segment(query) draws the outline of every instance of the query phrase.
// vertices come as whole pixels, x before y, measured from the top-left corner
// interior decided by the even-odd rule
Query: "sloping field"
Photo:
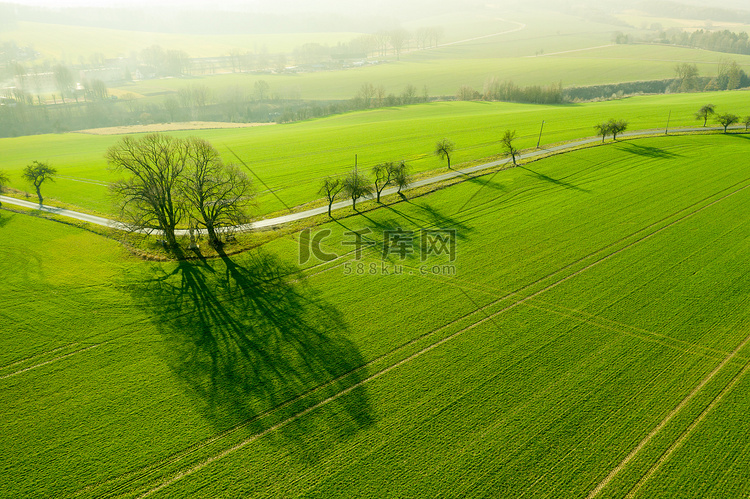
[[[357,496],[654,497],[741,497],[750,493],[747,482],[735,478],[750,465],[750,451],[743,433],[750,346],[750,275],[743,260],[750,247],[750,174],[742,161],[750,147],[742,136],[690,136],[634,140],[565,154],[473,180],[422,197],[324,225],[321,250],[336,257],[326,264],[312,255],[299,269],[300,240],[310,242],[304,234],[277,240],[256,252],[220,259],[161,264],[139,262],[108,240],[58,224],[2,211],[0,315],[11,327],[0,339],[0,446],[0,495],[55,497],[352,497]],[[385,231],[401,229],[420,241],[422,230],[454,230],[455,258],[396,245]],[[357,260],[354,230],[363,236],[362,256]]]
[[[718,112],[730,112],[743,116],[750,114],[747,92],[735,91],[631,98],[617,101],[577,105],[549,106],[501,103],[447,102],[374,110],[285,125],[244,129],[171,132],[178,136],[201,136],[216,146],[227,163],[237,161],[230,149],[240,156],[289,207],[316,200],[321,179],[329,175],[346,175],[353,167],[356,154],[361,169],[368,170],[380,162],[406,160],[415,173],[444,169],[446,164],[433,154],[436,142],[446,136],[457,145],[452,160],[454,165],[473,160],[492,157],[500,152],[499,139],[507,128],[517,130],[519,148],[533,148],[537,145],[542,119],[544,123],[542,145],[594,135],[594,124],[613,118],[628,120],[630,130],[664,128],[671,113],[670,128],[702,125],[694,117],[695,111],[708,102],[715,104]],[[11,187],[34,191],[21,181],[21,170],[33,160],[47,161],[58,170],[60,175],[55,182],[44,185],[45,197],[51,204],[56,199],[72,205],[102,213],[112,213],[112,206],[105,183],[114,179],[106,167],[105,155],[107,148],[119,141],[119,136],[95,136],[73,133],[0,139],[3,156],[2,168],[9,177]],[[258,215],[276,212],[285,207],[269,192],[258,192]]]

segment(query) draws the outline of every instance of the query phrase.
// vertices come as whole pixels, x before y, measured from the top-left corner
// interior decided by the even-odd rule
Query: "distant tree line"
[[[493,77],[488,80],[485,84],[482,93],[467,85],[461,86],[456,96],[457,100],[474,100],[497,101],[542,104],[558,104],[564,102],[564,96],[562,83],[553,84],[546,86],[540,86],[536,85],[524,87],[520,87],[509,81],[500,81]]]

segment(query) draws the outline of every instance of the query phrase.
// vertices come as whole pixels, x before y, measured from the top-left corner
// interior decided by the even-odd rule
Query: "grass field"
[[[742,259],[750,249],[750,176],[743,161],[750,147],[744,136],[710,135],[640,139],[572,152],[469,181],[409,201],[326,224],[323,250],[338,256],[334,261],[298,263],[298,235],[278,239],[257,251],[214,260],[150,263],[137,260],[111,241],[59,224],[0,210],[2,271],[0,310],[4,322],[19,325],[0,338],[1,451],[0,495],[56,497],[293,497],[415,496],[600,497],[744,497],[750,490],[740,476],[750,464],[750,450],[743,434],[750,347],[750,276]],[[457,258],[390,253],[383,261],[383,231],[455,229]],[[374,242],[357,261],[348,231],[370,231],[365,240]]]
[[[670,127],[698,126],[693,114],[706,102],[716,104],[718,112],[732,112],[742,116],[750,114],[747,91],[636,97],[615,101],[576,105],[544,106],[502,103],[452,102],[434,103],[353,113],[299,123],[245,129],[174,132],[178,136],[197,135],[208,140],[218,148],[226,162],[237,161],[227,148],[231,148],[291,207],[317,199],[320,180],[327,175],[343,175],[353,168],[356,154],[361,168],[368,170],[377,163],[405,159],[416,173],[445,169],[445,164],[432,154],[436,142],[445,137],[454,141],[457,148],[452,159],[454,165],[496,155],[500,152],[497,140],[505,129],[516,129],[520,148],[534,148],[538,140],[541,122],[545,121],[541,144],[549,144],[594,135],[593,125],[610,118],[628,119],[630,129],[664,128],[671,111]],[[47,198],[60,200],[71,205],[106,214],[112,210],[105,183],[113,179],[104,159],[107,148],[119,140],[118,136],[95,136],[73,133],[0,139],[0,147],[3,151],[3,169],[10,177],[12,187],[24,190],[31,189],[20,181],[20,171],[33,160],[47,161],[59,170],[60,176],[55,182],[44,186]],[[262,215],[285,209],[269,192],[259,192],[257,214]]]

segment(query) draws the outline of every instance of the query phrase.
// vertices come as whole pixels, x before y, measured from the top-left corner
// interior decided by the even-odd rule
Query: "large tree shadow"
[[[193,395],[203,413],[220,431],[245,424],[253,431],[260,431],[315,404],[324,398],[347,389],[366,378],[365,362],[354,343],[348,339],[346,320],[337,309],[320,298],[305,282],[298,270],[263,252],[253,252],[230,258],[226,255],[214,260],[199,259],[168,265],[154,265],[148,278],[129,280],[130,290],[138,302],[151,311],[154,321],[165,340],[164,355],[168,365]],[[351,434],[371,422],[371,412],[366,390],[360,387],[332,400],[328,405],[336,406],[326,421],[334,425],[337,433]],[[281,428],[275,434],[287,437],[285,441],[300,444],[299,432]],[[275,418],[262,417],[275,408]],[[318,393],[313,390],[325,384]]]

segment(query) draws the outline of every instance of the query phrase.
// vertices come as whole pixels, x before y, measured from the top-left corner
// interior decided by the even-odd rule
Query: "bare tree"
[[[186,167],[181,185],[184,196],[191,214],[198,224],[206,229],[210,245],[218,249],[222,244],[217,232],[220,228],[244,224],[249,221],[248,209],[252,193],[251,181],[236,165],[224,165],[217,150],[207,141],[197,138],[188,138],[183,141],[186,155]]]
[[[518,165],[517,164],[516,159],[519,149],[515,146],[513,142],[516,137],[516,131],[506,130],[501,140],[502,147],[505,154],[511,156],[514,166]]]
[[[326,177],[322,182],[319,194],[324,195],[328,202],[328,214],[332,219],[332,212],[331,214],[332,205],[336,197],[340,192],[344,186],[340,179],[335,179],[331,177]]]
[[[400,54],[403,49],[405,44],[409,37],[409,32],[402,28],[397,28],[388,33],[388,36],[390,44],[393,48],[397,56],[397,60],[400,60]]]
[[[739,122],[740,118],[736,115],[729,113],[724,113],[716,116],[716,121],[724,127],[724,133],[726,134],[729,126],[735,123]]]
[[[451,169],[451,155],[455,148],[455,144],[451,141],[446,138],[436,143],[434,154],[438,156],[442,159],[447,159],[448,169]]]
[[[695,118],[699,120],[703,119],[704,122],[702,127],[706,127],[708,116],[715,114],[715,105],[711,104],[706,104],[700,108],[698,112],[695,113]]]
[[[63,103],[65,103],[65,96],[75,91],[74,90],[75,82],[72,71],[67,67],[62,65],[58,65],[53,68],[54,79],[58,89],[60,91]]]
[[[180,183],[188,157],[187,143],[167,135],[157,134],[149,134],[140,138],[127,136],[107,151],[106,158],[111,168],[116,172],[130,174],[129,178],[111,183],[110,188],[118,201],[122,221],[135,230],[161,230],[169,247],[177,247],[175,229],[185,214],[186,208]]]
[[[375,165],[372,170],[375,179],[374,183],[376,195],[376,200],[379,204],[382,191],[390,184],[393,178],[394,168],[394,163],[390,162]]]
[[[398,188],[397,193],[403,196],[401,193],[402,189],[408,187],[411,182],[411,178],[408,172],[409,168],[403,159],[401,162],[394,166],[393,175],[393,182]]]
[[[269,84],[264,80],[257,80],[254,85],[254,90],[256,98],[260,101],[264,101],[266,98],[270,89]]]
[[[360,174],[355,169],[343,180],[343,190],[348,197],[352,199],[352,206],[356,211],[356,200],[361,197],[372,195],[373,190],[372,186],[367,178]]]
[[[605,141],[606,135],[610,134],[610,123],[608,122],[603,122],[594,126],[595,131],[596,129],[597,135],[602,135],[602,143]]]
[[[627,129],[628,123],[627,121],[610,119],[608,123],[609,129],[613,136],[613,140],[616,140],[617,134],[623,132]]]
[[[47,180],[54,181],[53,177],[57,174],[57,170],[46,163],[37,161],[33,161],[31,164],[26,166],[21,176],[35,187],[40,206],[43,206],[43,198],[41,194],[41,185]]]

